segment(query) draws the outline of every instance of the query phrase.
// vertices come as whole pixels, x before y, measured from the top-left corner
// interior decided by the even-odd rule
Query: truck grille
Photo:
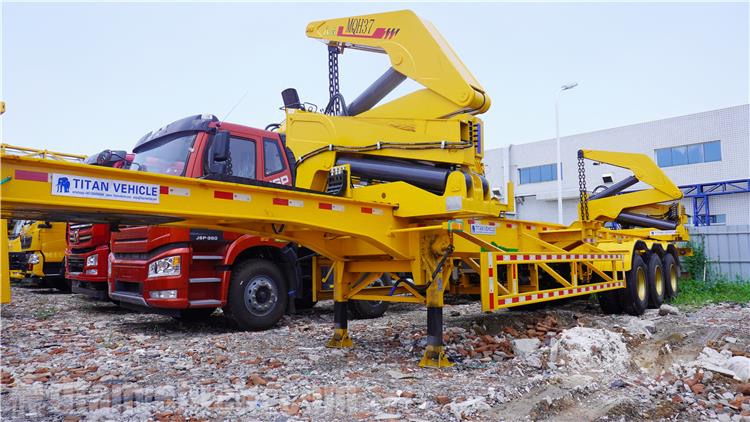
[[[142,294],[142,284],[133,282],[115,281],[115,292],[132,293]]]
[[[68,267],[69,272],[74,273],[82,273],[84,269],[84,258],[80,256],[71,256],[73,255],[67,257]]]
[[[26,268],[27,260],[27,254],[23,252],[9,252],[9,270],[22,270]]]
[[[92,224],[70,224],[68,232],[68,243],[73,244],[86,243],[92,239],[91,228],[92,230]]]

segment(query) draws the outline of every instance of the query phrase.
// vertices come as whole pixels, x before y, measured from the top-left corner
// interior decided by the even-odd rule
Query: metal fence
[[[739,278],[750,282],[750,225],[737,225],[719,226],[712,226],[690,227],[691,241],[695,244],[702,244],[710,271],[715,274],[721,274],[730,279]]]

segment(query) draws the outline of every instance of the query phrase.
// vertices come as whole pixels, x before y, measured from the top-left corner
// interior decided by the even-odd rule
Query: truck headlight
[[[88,256],[86,260],[86,266],[97,266],[98,262],[98,254],[93,254],[95,255]]]
[[[38,254],[34,253],[32,253],[28,255],[27,259],[27,263],[30,264],[35,265],[39,263],[40,262],[40,258]]]
[[[150,294],[150,298],[155,299],[173,299],[177,298],[177,290],[161,290],[159,291],[152,291],[148,294]]]
[[[149,264],[148,277],[159,277],[180,275],[181,264],[181,260],[180,256],[171,256],[169,257],[160,259]]]

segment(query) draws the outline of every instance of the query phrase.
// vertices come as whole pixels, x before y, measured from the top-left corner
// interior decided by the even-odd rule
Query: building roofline
[[[642,125],[650,124],[673,119],[686,117],[697,116],[704,114],[713,113],[736,108],[750,107],[750,104],[741,104],[737,105],[716,109],[694,113],[663,118],[659,119],[651,120],[619,126],[612,127],[603,129],[560,136],[561,140],[568,138],[584,135],[588,135],[619,129]],[[524,145],[553,141],[557,138],[552,137],[539,140],[519,143],[510,143],[504,146],[490,149],[487,151],[499,150],[513,146]]]

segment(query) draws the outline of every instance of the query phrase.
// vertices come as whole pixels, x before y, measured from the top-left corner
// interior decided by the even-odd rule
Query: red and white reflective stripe
[[[620,287],[624,287],[624,282],[610,282],[612,283],[607,283],[560,290],[549,292],[536,293],[513,297],[498,299],[498,306],[521,303],[543,299],[568,296],[569,295],[575,295],[583,293],[593,292],[601,290]]]
[[[478,219],[469,219],[467,220],[468,224],[482,224],[482,221]],[[486,225],[491,226],[495,226],[497,222],[493,221],[489,221],[483,224],[485,224]]]
[[[366,214],[379,215],[383,215],[383,210],[378,208],[368,207],[361,207],[361,212]]]
[[[500,262],[525,261],[538,261],[561,260],[621,260],[624,255],[618,254],[498,254],[497,259]]]
[[[527,225],[524,227],[528,230],[536,230],[536,226],[531,225]]]
[[[495,308],[495,296],[494,298],[495,284],[494,270],[495,264],[494,257],[492,252],[487,252],[488,272],[489,297],[489,306],[491,310]]]
[[[234,200],[250,202],[252,197],[248,194],[242,194],[230,192],[222,191],[214,191],[214,198],[219,199]]]
[[[511,289],[513,294],[517,294],[518,292],[518,284],[517,269],[517,265],[511,265]]]
[[[276,205],[284,206],[297,207],[304,207],[304,201],[300,200],[287,199],[283,198],[274,198],[273,200],[273,204]]]
[[[506,228],[515,228],[516,226],[516,224],[512,223],[506,223]]]
[[[49,182],[49,177],[48,173],[32,171],[24,170],[20,170],[16,169],[15,172],[15,179],[18,180],[34,181],[41,182]]]
[[[160,194],[164,195],[185,196],[190,196],[190,189],[186,188],[178,188],[166,186],[161,185],[163,186],[160,186]]]
[[[342,205],[327,203],[319,202],[318,207],[320,209],[334,211],[341,212],[345,211],[345,207]]]

